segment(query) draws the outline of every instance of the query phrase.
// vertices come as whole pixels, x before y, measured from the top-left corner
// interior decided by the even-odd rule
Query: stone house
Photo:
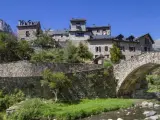
[[[65,41],[71,40],[74,45],[78,45],[80,41],[81,42],[87,45],[90,51],[91,52],[92,52],[94,56],[93,58],[95,59],[97,58],[110,59],[110,48],[112,48],[112,45],[115,44],[121,49],[123,55],[123,59],[126,60],[130,59],[134,56],[141,54],[143,52],[148,52],[152,50],[152,44],[154,44],[154,42],[152,38],[149,33],[141,36],[139,37],[135,37],[132,35],[128,37],[124,37],[123,35],[113,36],[111,34],[111,27],[110,25],[104,26],[97,26],[95,25],[87,27],[86,23],[87,23],[85,19],[71,19],[70,21],[70,25],[69,29],[59,30],[50,30],[48,34],[54,39],[60,43],[64,47],[67,42]],[[36,38],[36,37],[34,33],[39,31],[41,27],[40,26],[40,22],[34,22],[30,21],[26,22],[22,21],[19,21],[19,25],[17,26],[18,30],[18,36],[21,40],[25,39],[29,41]]]
[[[24,40],[31,41],[36,39],[38,34],[40,33],[41,27],[40,22],[38,21],[32,22],[34,21],[28,20],[30,21],[19,20],[19,22],[17,26],[17,32],[19,41],[20,40]]]

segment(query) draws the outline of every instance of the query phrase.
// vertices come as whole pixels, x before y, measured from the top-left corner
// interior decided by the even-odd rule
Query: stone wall
[[[83,98],[93,98],[98,97],[102,98],[109,97],[114,97],[116,92],[116,83],[114,79],[112,74],[104,75],[104,72],[107,70],[101,69],[96,69],[98,70],[93,70],[80,72],[74,73],[68,73],[67,75],[70,79],[72,83],[70,87],[61,90],[61,94],[59,94],[59,96],[61,99],[68,100],[77,100]],[[53,98],[54,95],[52,94],[47,86],[43,87],[41,86],[40,81],[43,78],[39,77],[34,76],[30,77],[5,77],[1,78],[0,76],[0,89],[6,92],[7,93],[12,93],[15,89],[19,89],[23,91],[24,92],[26,96],[34,97],[49,98]],[[108,71],[106,72],[110,73],[114,73],[110,71]],[[93,77],[88,77],[91,76]]]
[[[60,95],[59,96],[63,99],[72,99],[89,98],[115,96],[116,85],[112,74],[110,73],[114,73],[112,71],[104,70],[104,69],[101,65],[87,64],[52,64],[42,63],[34,64],[24,61],[20,61],[20,62],[5,64],[1,64],[0,67],[0,89],[3,90],[8,93],[12,93],[15,89],[21,89],[27,96],[36,97],[49,98],[53,98],[53,94],[52,94],[47,86],[46,87],[42,87],[40,83],[41,78],[42,80],[41,72],[45,69],[49,68],[50,70],[51,68],[53,72],[65,72],[72,82],[71,86],[68,88],[62,90]],[[107,75],[104,74],[106,71]]]
[[[37,76],[41,76],[41,73],[46,69],[50,69],[54,72],[58,72],[71,73],[85,71],[90,70],[99,69],[103,68],[103,66],[94,64],[76,64],[60,63],[31,63],[27,61],[19,61],[19,62],[4,64],[0,64],[0,77],[26,77]]]
[[[132,59],[125,61],[121,62],[121,63],[114,66],[114,75],[117,80],[118,80],[117,91],[118,92],[123,86],[124,82],[129,83],[133,82],[133,77],[136,76],[138,77],[136,79],[141,77],[141,75],[145,75],[145,73],[146,73],[152,69],[156,67],[160,64],[160,52],[147,52],[149,53],[145,53],[138,56],[134,56]]]

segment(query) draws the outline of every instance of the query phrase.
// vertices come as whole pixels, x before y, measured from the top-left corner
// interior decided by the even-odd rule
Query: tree
[[[152,74],[154,75],[147,75],[146,78],[147,82],[148,80],[149,85],[147,86],[149,86],[149,90],[147,91],[152,92],[160,92],[160,76],[158,75]]]
[[[81,61],[85,62],[83,61],[88,60],[89,60],[93,58],[93,54],[88,50],[88,47],[80,42],[78,48],[77,47],[78,51],[77,49],[78,55],[80,57]]]
[[[114,63],[118,63],[122,57],[122,54],[120,48],[119,50],[119,46],[118,48],[116,44],[113,44],[112,48],[110,49],[111,61]]]
[[[5,33],[1,32],[3,33],[0,33],[0,60],[1,64],[3,62],[9,62],[21,60],[29,60],[31,55],[34,51],[33,50],[27,41],[18,41],[16,37],[14,35]]]
[[[76,46],[74,46],[70,41],[67,43],[67,47],[65,48],[64,49],[64,58],[66,62],[71,63],[80,63],[81,62],[79,57],[77,51],[78,50]]]
[[[66,61],[66,62],[73,63],[81,63],[85,61],[85,60],[92,59],[93,55],[92,54],[88,49],[88,47],[81,43],[80,42],[77,48],[75,45],[74,45],[69,41],[66,48],[64,50],[64,57]]]
[[[32,53],[31,61],[34,62],[56,62],[57,63],[65,61],[64,60],[64,54],[63,56],[64,53],[62,49],[57,49],[59,48],[55,49],[42,50],[33,54]]]
[[[27,41],[23,40],[21,41],[19,41],[17,45],[16,54],[19,58],[19,59],[24,60],[29,60],[31,58],[31,54],[35,53],[34,52],[34,49],[32,48],[31,47]]]
[[[51,70],[47,70],[49,69],[45,70],[42,74],[43,80],[41,80],[41,84],[42,86],[47,85],[50,89],[53,94],[54,94],[55,98],[55,102],[59,101],[58,100],[58,95],[61,90],[62,89],[68,87],[69,87],[71,82],[65,74],[61,72],[53,73],[52,74]]]
[[[49,30],[47,30],[43,33],[42,31],[38,36],[37,34],[37,39],[34,40],[32,44],[34,45],[32,46],[43,48],[41,49],[46,49],[55,48],[57,46],[57,42],[49,35]]]

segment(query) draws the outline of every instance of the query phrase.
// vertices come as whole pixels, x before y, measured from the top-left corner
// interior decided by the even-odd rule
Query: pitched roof
[[[97,29],[110,29],[112,27],[110,26],[93,26],[91,27],[87,27],[88,30]]]
[[[141,36],[137,38],[137,40],[141,40],[140,39],[145,37],[148,36],[152,42],[153,45],[155,43],[150,34],[148,33],[146,34]]]
[[[73,22],[78,22],[83,21],[81,22],[86,22],[86,19],[77,18],[77,19],[72,18],[70,21]]]

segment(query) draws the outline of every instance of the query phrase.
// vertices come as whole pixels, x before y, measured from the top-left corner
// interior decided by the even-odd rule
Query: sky
[[[137,37],[146,33],[150,33],[153,39],[156,40],[160,39],[160,0],[0,0],[0,19],[4,20],[9,24],[10,24],[13,30],[16,31],[16,25],[18,24],[18,20],[25,20],[40,21],[43,29],[60,29],[69,28],[69,20],[73,18],[83,18],[87,20],[87,26],[91,26],[94,24],[97,26],[102,26],[110,24],[111,28],[112,35],[115,36],[119,34],[123,34],[125,36],[133,35]]]

